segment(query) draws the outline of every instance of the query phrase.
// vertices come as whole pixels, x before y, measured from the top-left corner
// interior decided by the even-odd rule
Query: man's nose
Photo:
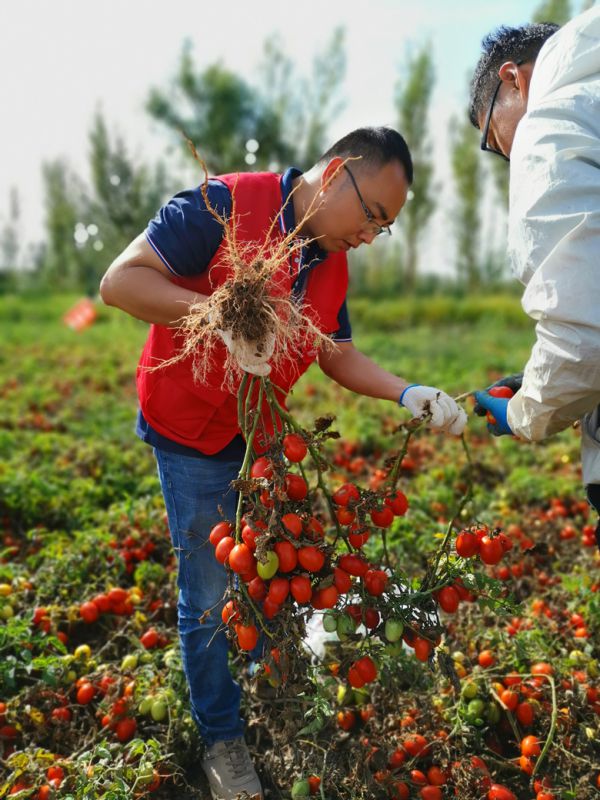
[[[376,237],[378,233],[367,230],[361,230],[358,235],[358,237],[361,243],[371,244]]]

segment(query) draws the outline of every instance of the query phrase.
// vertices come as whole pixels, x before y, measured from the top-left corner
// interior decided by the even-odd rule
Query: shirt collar
[[[282,210],[279,220],[282,233],[285,235],[296,226],[296,221],[293,202],[294,199],[288,200],[293,188],[293,183],[294,179],[302,175],[302,171],[294,167],[289,167],[281,177]],[[319,245],[316,241],[303,248],[303,255],[302,262],[309,263],[315,260],[322,261],[327,257],[327,253]]]

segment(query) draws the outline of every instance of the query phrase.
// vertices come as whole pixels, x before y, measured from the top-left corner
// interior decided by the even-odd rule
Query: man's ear
[[[527,62],[520,64],[510,61],[504,63],[500,68],[498,72],[499,78],[504,82],[508,83],[510,87],[518,91],[521,99],[526,103],[528,98],[529,91],[529,87],[534,66],[533,62]]]
[[[323,171],[321,176],[320,187],[321,191],[327,191],[342,172],[344,161],[341,157],[334,157],[328,162]]]

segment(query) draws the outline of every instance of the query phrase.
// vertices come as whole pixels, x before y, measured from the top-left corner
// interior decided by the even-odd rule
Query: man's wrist
[[[398,404],[402,406],[404,405],[403,402],[403,397],[404,399],[406,393],[409,389],[414,388],[420,386],[420,384],[414,383],[405,387],[400,396],[398,400]]]

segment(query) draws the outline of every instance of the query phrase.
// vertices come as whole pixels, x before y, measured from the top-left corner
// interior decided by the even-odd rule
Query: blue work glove
[[[486,388],[486,391],[494,387],[505,386],[509,387],[515,394],[521,389],[523,377],[523,372],[506,376],[500,379]],[[476,415],[481,416],[485,416],[488,409],[477,402],[475,405],[473,410]]]
[[[477,404],[487,412],[489,411],[496,421],[494,425],[488,421],[487,428],[494,436],[512,435],[513,433],[508,424],[507,419],[507,409],[509,398],[500,398],[491,396],[487,391],[478,391],[473,394]]]

